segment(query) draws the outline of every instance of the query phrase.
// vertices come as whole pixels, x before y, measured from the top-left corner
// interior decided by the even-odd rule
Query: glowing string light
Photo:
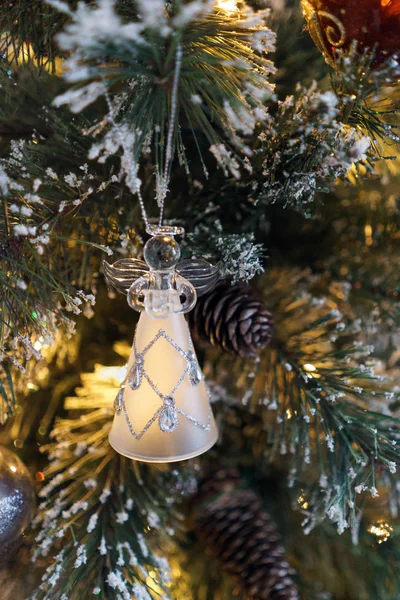
[[[386,542],[393,532],[393,528],[390,524],[386,522],[381,521],[372,525],[367,529],[371,534],[375,535],[379,544]]]
[[[221,11],[226,13],[228,15],[235,14],[233,13],[239,12],[239,8],[238,8],[236,0],[217,0],[216,4],[216,8]]]

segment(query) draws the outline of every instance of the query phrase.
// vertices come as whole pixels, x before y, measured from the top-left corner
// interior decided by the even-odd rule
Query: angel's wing
[[[149,267],[144,261],[134,258],[125,258],[118,260],[112,265],[103,260],[103,270],[107,283],[126,295],[130,287],[137,279],[146,275],[149,273]],[[198,297],[209,291],[216,285],[219,278],[219,265],[213,265],[207,261],[202,259],[187,259],[178,263],[176,270],[181,276],[189,281],[195,287]]]
[[[103,261],[103,270],[107,283],[119,291],[127,295],[129,289],[134,282],[139,278],[149,273],[149,268],[144,261],[134,258],[123,258],[109,265],[106,261]]]
[[[190,282],[195,288],[198,296],[200,296],[211,290],[216,284],[219,278],[219,265],[214,265],[203,259],[187,259],[178,263],[176,270],[179,274]]]

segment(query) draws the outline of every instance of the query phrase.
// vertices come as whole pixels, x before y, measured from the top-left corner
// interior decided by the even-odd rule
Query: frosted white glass
[[[157,419],[142,436],[139,441],[131,433],[123,410],[115,415],[109,438],[111,446],[118,452],[127,457],[146,462],[173,462],[188,459],[201,454],[213,446],[218,439],[218,431],[213,417],[205,384],[203,379],[197,386],[192,386],[187,375],[173,395],[176,407],[189,415],[199,423],[206,425],[209,421],[209,427],[207,431],[198,426],[183,415],[178,414],[178,426],[173,432],[164,432],[160,430]],[[144,356],[144,368],[149,378],[163,395],[169,396],[187,365],[186,359],[162,336]],[[185,352],[190,351],[189,330],[182,314],[171,314],[163,320],[151,318],[146,312],[142,312],[137,326],[136,337],[136,352],[141,353],[161,329]],[[136,433],[141,432],[148,422],[164,402],[152,388],[144,376],[139,388],[133,391],[127,382],[124,392],[124,403],[131,423]],[[132,348],[127,370],[128,374],[136,358]]]

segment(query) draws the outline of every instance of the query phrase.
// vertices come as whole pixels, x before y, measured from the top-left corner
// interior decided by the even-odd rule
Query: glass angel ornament
[[[146,243],[144,250],[145,262],[135,259],[122,259],[111,265],[104,263],[104,270],[107,281],[117,289],[127,295],[129,306],[141,312],[134,338],[133,346],[127,367],[127,376],[118,393],[114,404],[115,414],[109,437],[110,444],[119,453],[130,458],[147,462],[172,462],[191,458],[205,452],[217,441],[218,433],[210,405],[207,389],[196,357],[187,323],[183,315],[194,307],[197,293],[203,293],[212,287],[218,278],[218,269],[203,260],[180,261],[180,249],[172,234],[177,233],[176,229],[163,228]]]

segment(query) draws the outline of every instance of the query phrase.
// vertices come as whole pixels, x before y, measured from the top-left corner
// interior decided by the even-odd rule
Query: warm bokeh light
[[[320,376],[317,371],[317,369],[314,365],[310,363],[307,363],[303,365],[304,369],[307,373],[307,375],[316,379],[318,379],[321,377]]]
[[[106,380],[115,382],[115,384],[121,384],[124,380],[126,376],[126,366],[118,367],[120,366],[114,367],[109,367],[97,365],[96,373],[98,377]]]
[[[48,57],[44,57],[41,61],[35,54],[32,44],[25,42],[19,45],[15,45],[10,43],[5,47],[8,42],[3,34],[0,39],[2,49],[7,57],[8,63],[13,63],[17,66],[29,64],[37,67],[41,65],[51,72],[54,72],[56,75],[61,76],[64,70],[64,59],[59,57],[52,58]]]
[[[81,376],[83,387],[77,390],[77,395],[66,399],[65,405],[68,410],[91,408],[112,408],[116,393],[126,376],[126,366],[107,366],[96,364],[93,373],[86,373]]]
[[[41,335],[34,343],[33,345],[35,350],[40,351],[43,347],[45,344],[44,338]]]
[[[306,510],[309,506],[309,504],[305,497],[304,491],[302,490],[297,500],[298,503],[302,509]]]
[[[364,229],[366,245],[370,247],[373,243],[372,234],[372,229],[371,225],[367,224]]]
[[[383,521],[380,521],[375,524],[370,525],[368,530],[371,534],[375,535],[379,544],[386,542],[391,535],[393,531],[393,527],[388,523]]]
[[[239,11],[236,0],[217,0],[216,4],[216,8],[221,11],[222,11],[228,15],[235,13]]]

